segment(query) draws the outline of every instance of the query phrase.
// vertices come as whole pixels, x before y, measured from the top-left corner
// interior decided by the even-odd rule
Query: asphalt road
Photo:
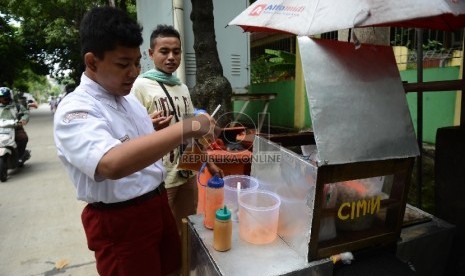
[[[26,162],[25,166],[15,171],[10,171],[8,181],[0,183],[0,276],[36,276],[41,275],[92,276],[97,275],[93,253],[88,250],[84,232],[81,224],[80,215],[85,204],[76,199],[75,190],[57,156],[53,138],[53,117],[47,104],[43,104],[37,109],[31,111],[31,118],[26,130],[29,136],[28,148],[32,151],[30,160]],[[56,264],[67,264],[63,269],[57,269]]]

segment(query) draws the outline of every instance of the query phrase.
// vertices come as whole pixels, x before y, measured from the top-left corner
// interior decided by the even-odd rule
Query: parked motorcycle
[[[24,163],[31,157],[30,150],[25,150],[23,156],[18,156],[17,148],[15,140],[15,129],[19,124],[18,120],[14,119],[0,119],[0,181],[5,182],[8,177],[8,169],[14,169],[18,168],[23,167]]]

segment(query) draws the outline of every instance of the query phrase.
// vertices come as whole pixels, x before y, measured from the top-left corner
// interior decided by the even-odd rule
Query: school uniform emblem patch
[[[65,123],[69,123],[73,120],[78,119],[87,119],[88,113],[86,112],[72,112],[74,113],[69,113],[64,116],[63,122]]]

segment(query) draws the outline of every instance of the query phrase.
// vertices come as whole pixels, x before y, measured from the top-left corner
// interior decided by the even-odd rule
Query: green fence
[[[435,143],[436,130],[441,127],[450,126],[454,125],[454,117],[456,97],[457,92],[425,92],[423,95],[423,141],[431,143]],[[295,86],[294,81],[279,82],[251,85],[248,92],[253,94],[268,93],[276,93],[277,97],[270,101],[268,110],[269,114],[269,121],[271,126],[286,128],[293,128],[294,124],[294,111],[295,103],[294,90]],[[430,81],[451,80],[458,79],[459,75],[459,67],[455,66],[454,67],[434,68],[424,68],[423,81]],[[262,112],[265,103],[262,101],[251,101],[244,112],[256,123],[258,122],[258,113]],[[407,99],[414,126],[416,131],[417,125],[417,93],[411,92],[407,94]],[[417,70],[400,71],[401,79],[410,83],[416,82]],[[311,122],[308,110],[308,101],[306,101],[305,125],[307,128],[311,127]],[[244,104],[242,100],[234,102],[234,111],[239,112]]]
[[[274,126],[288,128],[293,128],[294,124],[294,110],[295,104],[294,89],[295,85],[294,81],[285,81],[281,82],[265,83],[261,84],[251,85],[249,89],[249,93],[254,94],[276,93],[277,94],[276,98],[270,101],[268,109],[270,126]],[[258,114],[263,111],[265,103],[264,101],[250,101],[244,112],[257,124],[258,120]],[[234,112],[239,112],[245,103],[244,101],[236,101],[234,104]]]
[[[436,143],[436,132],[438,128],[454,125],[454,117],[457,92],[455,91],[439,92],[423,92],[423,142]],[[453,80],[458,79],[459,75],[459,67],[446,67],[442,68],[430,68],[424,69],[423,79],[425,82],[430,81]],[[417,132],[417,93],[411,92],[407,94],[408,104],[415,129]],[[417,76],[416,70],[407,70],[399,72],[403,81],[416,82]]]

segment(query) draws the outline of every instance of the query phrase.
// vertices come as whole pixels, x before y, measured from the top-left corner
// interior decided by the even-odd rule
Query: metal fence
[[[464,29],[453,32],[449,32],[433,30],[424,30],[422,43],[423,53],[423,67],[436,67],[455,66],[459,65],[462,58],[463,52],[462,45]],[[399,65],[404,65],[404,69],[412,69],[416,68],[417,56],[417,36],[414,28],[391,28],[391,46],[404,47],[404,51],[396,51],[396,58]]]
[[[454,32],[450,32],[433,30],[424,30],[422,45],[423,45],[423,60],[424,67],[436,67],[455,66],[459,65],[463,54],[462,43],[463,42],[464,30],[462,29]],[[390,35],[390,42],[391,46],[396,46],[399,50],[394,52],[400,69],[416,69],[417,53],[416,47],[417,43],[417,36],[414,28],[391,28]],[[251,50],[251,55],[252,59],[264,54],[265,49],[281,50],[286,51],[291,53],[295,53],[295,36],[285,37],[277,37],[277,39],[270,39],[273,35],[268,36],[261,34],[259,38],[267,37],[267,43],[257,43],[256,46],[252,45]],[[322,34],[320,37],[324,39],[338,39],[338,31]],[[254,37],[252,37],[252,44],[254,41]]]

